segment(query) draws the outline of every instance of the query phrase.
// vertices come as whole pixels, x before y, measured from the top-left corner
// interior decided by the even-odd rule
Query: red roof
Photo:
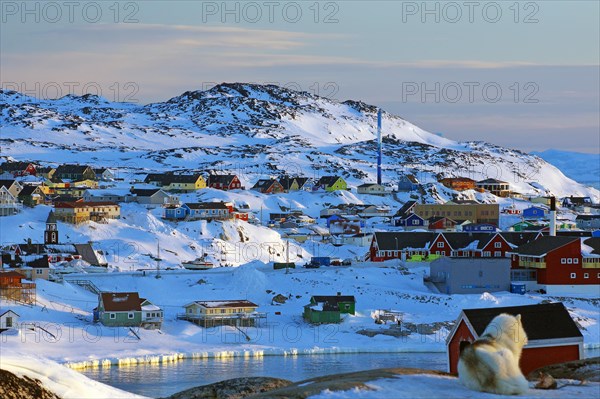
[[[16,277],[21,279],[25,279],[25,277],[23,274],[13,271],[10,271],[6,272],[0,272],[0,278],[11,277]]]
[[[100,294],[102,302],[104,306],[104,310],[109,312],[114,311],[141,311],[141,303],[140,298],[137,292],[104,292]]]
[[[81,208],[85,207],[104,206],[118,206],[118,204],[114,202],[106,201],[99,201],[97,202],[59,202],[55,204],[55,208]]]

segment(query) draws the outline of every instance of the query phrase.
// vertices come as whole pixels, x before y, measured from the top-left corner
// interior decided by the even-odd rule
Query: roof
[[[503,181],[501,181],[497,179],[492,178],[488,178],[477,182],[477,184],[503,184],[507,185],[510,183]]]
[[[600,215],[577,215],[576,220],[593,220],[600,219]]]
[[[474,180],[466,177],[448,177],[440,180],[441,182],[445,181],[460,182],[475,182]]]
[[[222,202],[204,202],[202,203],[188,203],[182,204],[192,209],[228,209],[228,207]]]
[[[285,190],[289,190],[292,185],[297,179],[293,177],[283,176],[278,179],[279,182]]]
[[[26,262],[26,266],[28,266],[34,268],[50,268],[50,265],[48,261],[48,256],[44,255],[44,256],[39,257],[31,261]]]
[[[9,309],[9,310],[6,311],[0,314],[0,318],[1,317],[8,313],[12,313],[18,317],[20,317],[20,315],[15,312],[14,311]]]
[[[539,233],[537,232],[500,232],[499,234],[503,237],[506,242],[515,247],[518,247],[531,241],[535,240]]]
[[[520,314],[523,326],[528,337],[529,341],[545,339],[553,339],[577,337],[582,337],[581,332],[562,303],[552,303],[532,305],[477,309],[464,309],[463,312],[479,337],[493,318],[502,313],[510,314],[515,316]]]
[[[332,295],[328,296],[320,295],[313,295],[312,298],[316,303],[321,303],[326,302],[332,304],[336,304],[340,302],[353,302],[355,303],[356,301],[354,296],[344,295]]]
[[[100,295],[105,311],[141,311],[140,300],[139,296],[137,292],[121,292],[117,293],[113,292],[102,292]]]
[[[85,207],[104,206],[118,206],[118,204],[114,202],[108,201],[97,201],[89,202],[79,201],[77,202],[59,202],[55,203],[55,208],[81,208]]]
[[[201,176],[200,174],[186,175],[177,175],[171,174],[169,175],[165,175],[160,179],[163,185],[167,184],[176,183],[196,183]]]
[[[24,185],[22,190],[19,192],[19,196],[26,196],[31,195],[40,187],[38,186],[28,185]]]
[[[159,188],[145,189],[134,188],[130,190],[130,193],[139,197],[149,197],[155,194],[159,191],[161,191],[161,189]]]
[[[6,187],[7,189],[11,187],[12,185],[16,183],[16,180],[12,179],[0,179],[0,187]]]
[[[66,173],[71,174],[81,174],[87,170],[90,167],[86,165],[69,164],[65,164],[57,167],[55,173],[59,175],[62,174]]]
[[[33,163],[25,161],[21,161],[9,162],[8,161],[3,163],[0,166],[0,170],[5,171],[19,171],[27,169],[28,166],[32,164]]]
[[[250,301],[246,300],[209,300],[205,301],[195,301],[184,306],[187,306],[194,304],[207,308],[223,308],[223,307],[227,308],[250,307],[258,307],[258,305]]]
[[[412,200],[405,202],[404,205],[396,212],[395,216],[400,217],[408,216],[409,215],[405,215],[415,204],[416,206],[416,201]]]
[[[25,276],[17,272],[13,271],[10,271],[6,272],[0,272],[0,278],[7,277],[17,277],[21,279],[25,279]]]
[[[257,181],[257,183],[253,186],[253,190],[255,188],[261,189],[265,189],[269,188],[272,184],[278,183],[281,184],[275,179],[261,179]]]
[[[364,183],[366,184],[362,184],[357,187],[359,188],[363,188],[370,187],[374,186],[383,187],[382,185],[375,183]]]
[[[57,222],[57,220],[55,216],[54,211],[50,211],[46,220],[46,224],[56,224]]]
[[[334,184],[338,181],[337,180],[341,178],[340,176],[322,176],[319,180],[317,184],[317,185],[322,186],[328,187]]]
[[[465,232],[451,232],[442,234],[443,236],[451,247],[451,248],[455,250],[464,249],[468,247],[471,249],[482,248],[495,236],[495,233],[479,232],[475,233]]]
[[[237,176],[232,174],[225,174],[221,175],[215,174],[209,176],[209,184],[219,183],[224,185],[229,186],[232,182]]]
[[[594,255],[600,255],[600,237],[591,237],[593,238],[588,238],[583,240],[583,244],[587,245],[587,246],[591,247],[592,251],[590,253]]]
[[[418,249],[428,249],[435,238],[437,234],[433,232],[374,232],[374,238],[377,242],[379,250],[396,250],[396,237],[397,239],[397,248],[400,250],[411,248]]]
[[[579,238],[575,237],[555,236],[543,236],[535,240],[522,245],[514,251],[520,255],[542,256],[556,249],[575,241],[579,241]]]

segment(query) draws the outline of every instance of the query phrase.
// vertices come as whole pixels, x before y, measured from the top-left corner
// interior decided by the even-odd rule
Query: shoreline
[[[128,367],[147,364],[151,364],[155,365],[176,363],[181,361],[193,359],[211,359],[260,358],[270,356],[294,357],[295,356],[310,356],[358,354],[434,353],[438,354],[446,352],[445,345],[442,350],[434,350],[430,348],[426,350],[415,350],[415,348],[406,348],[406,350],[400,350],[400,348],[375,348],[369,349],[347,348],[294,349],[245,350],[239,351],[189,352],[177,352],[169,354],[160,354],[91,360],[62,362],[61,364],[73,370],[83,370],[91,368],[110,367]],[[589,344],[584,344],[584,351],[600,349],[600,343],[591,343]]]

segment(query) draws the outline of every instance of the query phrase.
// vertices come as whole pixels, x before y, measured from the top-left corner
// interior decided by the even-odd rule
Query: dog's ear
[[[520,324],[521,320],[521,316],[519,313],[516,317],[517,320]]]

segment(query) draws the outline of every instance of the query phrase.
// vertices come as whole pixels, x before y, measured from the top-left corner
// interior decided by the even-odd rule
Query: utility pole
[[[156,277],[157,279],[161,278],[160,271],[160,260],[161,262],[160,255],[160,242],[161,241],[157,240],[157,249],[156,268]]]
[[[289,274],[289,238],[286,242],[286,274]]]

